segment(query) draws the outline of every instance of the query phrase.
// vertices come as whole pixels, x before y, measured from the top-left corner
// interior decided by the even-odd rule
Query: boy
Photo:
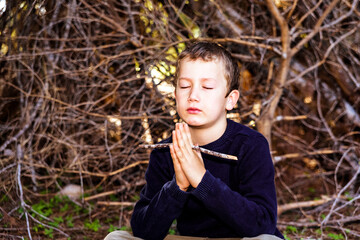
[[[221,238],[266,236],[262,239],[276,239],[283,238],[280,232],[276,229],[277,211],[276,194],[274,184],[274,169],[266,139],[261,134],[242,125],[227,119],[225,114],[234,107],[239,97],[239,68],[230,53],[216,43],[208,42],[195,42],[179,55],[175,78],[175,95],[177,112],[184,123],[178,123],[172,133],[172,137],[162,142],[171,143],[170,148],[156,149],[152,151],[148,168],[145,177],[147,182],[142,191],[133,213],[131,223],[134,236],[146,239],[164,239],[173,221],[177,219],[177,228],[180,234],[186,236]],[[224,159],[193,150],[193,145],[202,147],[210,150],[236,156],[238,161]]]

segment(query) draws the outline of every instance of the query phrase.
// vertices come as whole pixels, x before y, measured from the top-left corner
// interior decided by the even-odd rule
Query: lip
[[[201,110],[197,108],[195,108],[191,107],[187,109],[187,112],[191,114],[196,114],[201,112]]]

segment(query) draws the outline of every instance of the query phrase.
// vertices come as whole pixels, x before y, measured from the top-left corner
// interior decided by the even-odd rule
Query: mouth
[[[196,114],[201,112],[201,110],[200,109],[191,107],[192,108],[188,108],[187,111],[188,113],[192,114]]]

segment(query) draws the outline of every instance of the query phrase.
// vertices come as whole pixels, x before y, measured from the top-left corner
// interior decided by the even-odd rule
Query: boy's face
[[[232,109],[233,105],[229,108],[228,105],[229,99],[225,97],[227,92],[227,82],[224,73],[224,64],[220,61],[216,60],[207,62],[200,59],[196,60],[191,60],[186,58],[181,61],[181,66],[179,71],[175,93],[177,111],[181,118],[191,127],[216,127],[220,124],[226,124],[226,110]]]

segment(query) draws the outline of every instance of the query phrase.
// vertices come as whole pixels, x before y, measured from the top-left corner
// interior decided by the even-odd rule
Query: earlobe
[[[232,110],[234,105],[233,104],[230,97],[229,99],[228,97],[228,100],[226,106],[226,110],[230,111],[231,110]]]
[[[226,106],[226,110],[228,110],[228,111],[233,109],[237,102],[239,98],[239,91],[235,90],[234,90],[231,92],[230,93],[227,98],[228,98],[227,101]]]

